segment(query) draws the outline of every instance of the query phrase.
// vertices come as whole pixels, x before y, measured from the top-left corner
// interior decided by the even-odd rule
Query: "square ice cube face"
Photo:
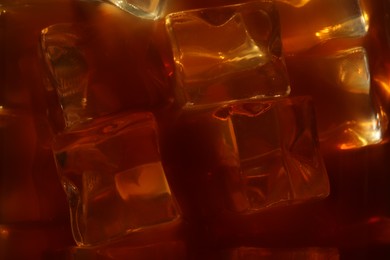
[[[41,52],[43,59],[44,74],[47,78],[46,91],[48,103],[49,118],[53,129],[58,132],[97,117],[126,110],[149,111],[160,108],[170,103],[173,98],[169,77],[166,72],[162,58],[158,53],[160,39],[154,34],[155,22],[132,16],[107,3],[102,3],[100,8],[94,10],[93,15],[88,21],[77,23],[54,24],[42,30],[41,35]]]
[[[133,15],[143,18],[150,19],[158,19],[162,13],[164,8],[165,2],[165,0],[105,0],[109,2],[110,2]]]
[[[382,140],[387,127],[386,117],[382,113],[380,108],[372,98],[371,87],[371,78],[367,54],[363,46],[337,51],[330,51],[315,54],[305,53],[298,55],[289,57],[287,61],[291,80],[293,85],[292,94],[297,95],[308,94],[312,96],[316,107],[319,136],[323,147],[342,149],[352,149],[378,143]]]
[[[166,17],[166,26],[172,46],[175,64],[175,73],[176,83],[175,90],[178,103],[190,106],[205,105],[230,102],[236,100],[265,98],[285,96],[289,93],[289,83],[282,54],[278,14],[272,1],[256,1],[250,3],[186,11],[171,14]]]
[[[76,242],[80,245],[93,245],[107,241],[144,228],[160,224],[172,222],[179,218],[179,210],[175,203],[168,185],[160,159],[156,122],[150,113],[132,113],[106,118],[97,119],[81,125],[77,128],[57,136],[54,145],[54,151],[58,170],[69,201],[73,232]]]
[[[325,197],[329,194],[329,184],[326,171],[318,147],[313,105],[309,97],[300,97],[291,99],[286,98],[270,101],[257,101],[227,105],[219,108],[195,109],[182,116],[176,140],[180,152],[177,156],[183,164],[181,172],[185,171],[187,183],[201,183],[197,185],[204,187],[201,191],[188,187],[191,191],[190,195],[201,209],[199,211],[211,213],[222,208],[239,212],[251,212],[282,204],[292,204]]]
[[[332,39],[341,38],[363,37],[368,31],[369,24],[368,17],[360,0],[282,0],[278,0],[277,4],[280,15],[281,33],[284,51],[287,54],[305,50]]]
[[[318,147],[314,112],[311,99],[306,97],[291,99],[285,99],[278,101],[272,101],[264,103],[249,103],[231,107],[227,119],[231,121],[232,129],[231,135],[236,144],[240,167],[244,182],[246,195],[251,209],[259,209],[281,203],[295,203],[309,200],[315,198],[325,198],[329,193],[329,185],[326,171]]]

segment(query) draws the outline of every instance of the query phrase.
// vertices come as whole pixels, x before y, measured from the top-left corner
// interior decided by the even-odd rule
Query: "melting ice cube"
[[[54,146],[58,170],[69,199],[74,237],[79,245],[92,245],[105,242],[143,228],[159,224],[171,222],[179,218],[179,210],[171,194],[160,159],[159,149],[157,141],[157,126],[151,113],[119,114],[114,117],[96,119],[80,125],[73,129],[58,136]]]
[[[195,187],[201,186],[205,188],[201,192],[194,190],[191,195],[198,193],[198,200],[203,200],[201,206],[209,210],[224,207],[239,212],[250,212],[281,204],[304,202],[313,199],[326,197],[329,192],[329,184],[326,171],[321,156],[319,152],[313,106],[310,98],[306,97],[291,98],[284,98],[271,101],[256,101],[227,105],[217,108],[212,108],[192,110],[182,116],[179,128],[183,137],[177,136],[181,153],[185,153],[182,159],[191,183],[198,183]]]
[[[232,108],[229,118],[234,126],[232,133],[237,144],[241,167],[241,173],[246,181],[246,193],[252,209],[257,209],[283,202],[294,202],[305,201],[319,197],[326,197],[329,192],[329,185],[325,168],[318,150],[318,144],[312,104],[309,98],[304,97],[293,99],[287,99],[269,103],[269,107],[260,113],[253,113],[253,107],[259,104],[248,104]],[[247,114],[242,113],[247,110]]]
[[[50,73],[52,84],[58,96],[59,101],[63,111],[66,126],[70,126],[87,119],[87,96],[89,77],[88,64],[85,57],[83,49],[78,45],[79,37],[73,32],[75,28],[68,24],[57,24],[44,29],[41,36],[41,47],[45,62]],[[54,89],[48,89],[50,92]]]
[[[345,49],[340,51],[314,55],[304,54],[294,57],[288,57],[288,65],[291,69],[291,78],[294,85],[294,92],[298,94],[304,93],[309,94],[313,97],[316,105],[320,139],[324,145],[337,147],[341,149],[349,149],[356,148],[380,142],[387,127],[386,121],[381,114],[379,109],[372,99],[371,92],[370,70],[369,70],[367,54],[363,47],[355,47],[357,48]]]
[[[205,105],[243,99],[264,98],[284,96],[289,93],[289,85],[281,52],[279,22],[275,6],[270,2],[254,2],[251,3],[213,8],[194,10],[174,13],[167,16],[166,23],[172,46],[176,65],[177,95],[179,102],[188,105]]]

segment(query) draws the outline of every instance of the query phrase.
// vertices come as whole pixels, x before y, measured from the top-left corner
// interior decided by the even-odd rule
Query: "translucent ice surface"
[[[119,173],[115,177],[115,184],[118,192],[120,196],[123,200],[131,200],[131,198],[146,196],[149,194],[162,194],[166,192],[169,188],[164,175],[163,168],[161,163],[151,163],[149,164],[145,164],[135,168]]]
[[[45,62],[50,74],[52,83],[47,91],[56,91],[64,116],[66,126],[70,126],[76,123],[87,119],[87,96],[89,75],[87,62],[83,51],[79,46],[80,39],[76,33],[71,33],[76,29],[68,24],[59,24],[47,28],[42,31],[41,47]]]
[[[181,153],[185,154],[184,162],[189,179],[203,187],[198,199],[203,201],[202,207],[217,208],[224,207],[237,212],[248,212],[282,204],[303,202],[316,198],[325,198],[329,192],[329,185],[326,171],[319,153],[313,107],[310,99],[306,97],[290,99],[284,98],[277,101],[260,101],[234,104],[212,109],[192,111],[183,116],[182,126],[179,127],[182,137],[176,134]]]
[[[275,97],[284,96],[289,93],[289,85],[282,55],[280,39],[279,22],[276,10],[272,2],[258,2],[214,8],[202,9],[174,13],[167,16],[166,23],[172,46],[176,68],[175,74],[177,83],[176,90],[179,101],[189,106],[204,105],[228,102],[234,100]]]
[[[288,99],[274,103],[270,103],[265,107],[258,110],[257,104],[249,104],[232,108],[229,118],[233,126],[233,135],[237,145],[240,162],[241,173],[245,180],[246,195],[253,210],[284,201],[294,202],[307,200],[317,197],[323,197],[327,196],[329,189],[327,177],[317,145],[312,106],[309,100],[303,98],[292,100]]]
[[[312,0],[277,0],[277,1],[285,3],[291,5],[295,7],[301,7],[305,5],[311,1]]]
[[[65,190],[68,196],[74,237],[79,245],[92,245],[108,241],[112,239],[143,228],[173,221],[179,217],[179,211],[171,194],[160,159],[157,137],[157,127],[152,115],[148,113],[139,113],[115,116],[111,118],[104,118],[91,121],[70,132],[59,135],[56,139],[54,150],[58,169]]]
[[[297,1],[279,0],[278,7],[280,14],[283,46],[286,53],[290,53],[297,52],[308,49],[314,46],[327,41],[331,39],[340,38],[362,37],[368,32],[369,18],[359,0],[325,0]]]
[[[90,22],[84,21],[52,25],[43,30],[41,36],[41,52],[46,69],[43,75],[50,80],[45,80],[48,105],[48,112],[52,127],[57,132],[74,127],[78,124],[101,116],[127,110],[148,111],[160,108],[173,100],[173,96],[162,58],[158,49],[165,41],[159,39],[154,33],[155,22],[150,20],[143,20],[128,14],[108,3],[102,3],[100,8],[96,10]]]
[[[133,15],[143,18],[150,19],[155,19],[159,18],[163,10],[164,6],[166,0],[105,0],[114,4],[120,8],[128,12]]]
[[[325,145],[335,146],[341,149],[349,149],[356,148],[380,142],[387,127],[387,122],[376,105],[372,100],[371,93],[371,85],[367,54],[364,48],[359,47],[324,54],[312,55],[301,55],[297,58],[290,57],[287,62],[291,68],[291,78],[295,88],[293,93],[301,94],[303,93],[310,94],[313,98],[315,102],[318,116],[317,118],[320,138]]]

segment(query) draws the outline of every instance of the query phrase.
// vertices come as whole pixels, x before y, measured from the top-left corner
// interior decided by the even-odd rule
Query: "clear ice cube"
[[[326,197],[329,192],[329,185],[326,172],[318,148],[313,107],[309,98],[297,98],[295,99],[287,99],[268,103],[266,107],[248,103],[242,106],[232,107],[229,118],[232,122],[233,128],[232,134],[237,144],[241,167],[241,173],[245,178],[246,193],[251,209],[258,209],[280,203],[289,202],[293,203],[319,197]]]
[[[314,55],[301,55],[289,58],[288,64],[291,69],[291,78],[294,85],[293,91],[299,95],[303,93],[310,94],[313,98],[315,102],[317,111],[317,119],[319,130],[320,139],[324,146],[332,146],[341,149],[352,149],[380,142],[387,127],[387,123],[380,110],[372,99],[371,92],[371,84],[370,73],[367,54],[363,46],[334,52]]]
[[[313,106],[310,98],[306,97],[284,98],[271,101],[257,101],[227,105],[217,108],[212,108],[193,110],[183,115],[181,128],[183,139],[178,140],[181,153],[185,152],[185,157],[192,158],[185,162],[184,167],[195,175],[188,177],[195,179],[190,183],[199,181],[204,189],[198,197],[203,199],[203,206],[210,209],[220,208],[222,200],[224,208],[238,212],[249,212],[283,204],[293,204],[326,197],[329,193],[329,184],[325,167],[319,152]]]
[[[165,1],[166,0],[105,0],[109,2],[110,2],[133,15],[143,18],[148,19],[158,19],[161,15],[164,9]]]
[[[292,53],[305,50],[331,39],[342,38],[363,37],[368,32],[369,22],[368,17],[360,0],[342,0],[310,1],[278,0],[278,7],[280,14],[280,18],[283,46],[285,53]]]
[[[157,126],[151,113],[122,114],[109,118],[101,118],[82,124],[77,128],[57,136],[54,145],[54,149],[58,170],[65,190],[68,196],[74,237],[79,245],[92,245],[105,242],[143,228],[165,223],[169,223],[179,218],[179,210],[171,194],[160,159],[157,135]]]
[[[282,55],[279,22],[277,12],[273,3],[256,1],[251,3],[186,11],[171,14],[167,16],[166,21],[167,30],[170,37],[176,67],[175,74],[177,84],[176,92],[179,102],[188,106],[204,105],[227,102],[235,100],[276,97],[288,95],[289,91],[289,84]]]
[[[57,24],[52,25],[43,30],[41,36],[41,53],[47,70],[43,73],[50,80],[46,80],[49,118],[53,129],[57,132],[74,127],[78,124],[101,116],[126,110],[148,111],[156,109],[172,102],[173,96],[166,69],[159,51],[159,44],[168,43],[158,37],[155,28],[155,22],[150,20],[145,21],[127,14],[110,4],[106,3],[94,13],[92,21],[85,21],[77,23]]]
[[[49,71],[50,79],[53,83],[48,85],[48,92],[56,91],[61,106],[66,126],[70,126],[78,122],[88,119],[87,104],[87,96],[89,76],[88,65],[85,55],[79,44],[80,39],[76,33],[72,33],[75,28],[68,24],[57,24],[42,30],[41,41],[41,47],[44,60]]]

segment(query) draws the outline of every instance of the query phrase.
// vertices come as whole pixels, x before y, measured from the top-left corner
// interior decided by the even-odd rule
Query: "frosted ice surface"
[[[173,50],[176,67],[177,94],[179,101],[189,106],[194,105],[204,105],[228,102],[234,100],[284,96],[289,93],[289,85],[282,55],[280,39],[279,22],[275,7],[271,2],[255,2],[245,4],[187,11],[170,14],[166,19],[166,24]]]

